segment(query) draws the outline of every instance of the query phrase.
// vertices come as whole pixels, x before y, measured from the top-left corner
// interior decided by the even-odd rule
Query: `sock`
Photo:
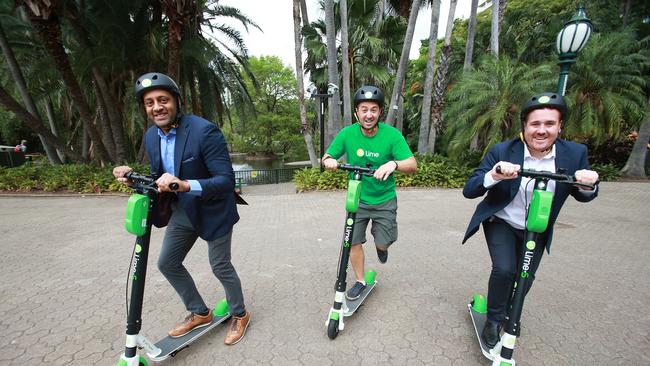
[[[239,314],[234,315],[239,318],[244,317],[246,315],[246,311],[245,310]]]
[[[361,283],[362,285],[366,286],[366,284],[365,280],[361,281],[357,280],[357,282]]]
[[[210,310],[207,311],[203,313],[196,313],[199,315],[203,317],[203,316],[207,316],[210,312]]]

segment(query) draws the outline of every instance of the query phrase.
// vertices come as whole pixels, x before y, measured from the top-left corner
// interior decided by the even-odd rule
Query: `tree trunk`
[[[472,65],[474,45],[474,40],[476,32],[476,19],[477,14],[478,0],[472,0],[471,7],[468,29],[468,33],[467,37],[466,48],[463,71],[466,72],[472,69]]]
[[[404,134],[404,99],[402,92],[399,96],[398,101],[398,110],[396,114],[396,129],[397,129]]]
[[[348,47],[348,27],[347,0],[341,0],[339,1],[341,16],[341,44],[342,62],[343,104],[344,108],[343,121],[345,125],[350,125],[352,121],[351,94],[350,81],[350,57]]]
[[[385,123],[392,126],[394,124],[395,112],[398,107],[397,104],[398,96],[405,79],[408,60],[416,22],[421,0],[413,0],[411,7],[406,33],[401,54],[395,82],[392,93],[389,105],[388,106],[388,112]]]
[[[94,81],[98,104],[104,107],[106,122],[108,123],[107,128],[110,132],[103,141],[112,157],[117,161],[124,162],[127,160],[127,148],[125,144],[126,138],[123,126],[123,120],[121,112],[117,107],[119,104],[107,82],[105,77],[97,66],[93,65],[91,69],[92,75]],[[82,47],[91,50],[96,46],[91,41],[87,31],[79,22],[79,12],[75,4],[65,7],[66,13],[66,18],[72,26]]]
[[[179,82],[180,66],[180,51],[182,32],[182,27],[177,21],[177,17],[171,12],[166,12],[169,18],[168,27],[168,61],[167,72],[168,76],[178,83]]]
[[[74,160],[83,160],[79,154],[73,151],[54,135],[45,127],[40,119],[33,115],[19,104],[5,89],[0,86],[0,104],[7,110],[15,114],[18,119],[23,121],[29,128],[43,137],[47,143],[52,145],[63,152]]]
[[[306,145],[312,167],[318,167],[318,160],[313,143],[311,131],[307,121],[304,90],[304,77],[302,61],[302,47],[300,7],[301,1],[299,0],[293,0],[294,44],[294,49],[296,69],[296,76],[299,102],[301,125],[301,129]]]
[[[626,177],[641,178],[646,178],[645,167],[646,156],[648,152],[648,144],[650,140],[650,100],[649,98],[648,108],[648,112],[639,129],[637,139],[634,144],[630,155],[625,165],[621,171],[621,175]]]
[[[339,79],[337,57],[336,36],[336,32],[334,14],[334,5],[333,0],[325,0],[325,21],[326,27],[327,49],[328,77],[329,83],[336,85],[339,83]],[[340,99],[338,89],[335,89],[329,104],[327,140],[325,144],[329,145],[341,128],[341,116],[339,103]]]
[[[52,134],[58,138],[59,138],[58,130],[56,124],[56,120],[55,116],[54,109],[51,97],[48,96],[44,104],[45,106],[46,114]],[[57,149],[57,155],[63,164],[65,162],[65,154]]]
[[[443,47],[441,51],[440,58],[436,72],[436,82],[434,90],[431,122],[427,146],[427,153],[435,153],[435,145],[437,134],[442,128],[442,112],[444,108],[444,96],[448,83],[448,78],[449,58],[451,54],[451,38],[453,30],[453,21],[457,4],[457,0],[451,0],[450,5],[445,35],[445,39]]]
[[[0,47],[4,53],[7,64],[18,89],[29,113],[33,115],[37,120],[41,120],[36,106],[28,90],[23,74],[19,67],[2,27],[0,25]],[[51,146],[43,136],[39,134],[39,138],[49,160],[53,164],[59,165],[62,163],[57,154],[55,149],[51,147]]]
[[[93,143],[93,147],[96,151],[96,157],[102,162],[107,163],[112,162],[110,157],[102,141],[99,133],[92,123],[93,119],[90,107],[84,98],[83,93],[80,87],[68,60],[68,56],[64,49],[61,39],[61,32],[57,16],[53,14],[48,19],[42,19],[37,16],[27,7],[30,20],[34,26],[45,48],[53,59],[60,74],[63,80],[67,90],[74,102],[83,120],[87,127],[87,131]]]
[[[503,22],[506,8],[508,3],[508,0],[500,0],[499,3],[499,29],[502,29]]]
[[[626,27],[628,24],[629,15],[631,7],[631,0],[626,0],[625,2],[623,14],[623,27]]]
[[[423,88],[423,98],[422,102],[420,126],[418,140],[418,152],[422,154],[426,153],[431,120],[430,119],[431,103],[435,68],[437,40],[437,34],[440,11],[440,0],[433,0],[431,12],[431,21],[430,26],[428,51],[425,81]]]
[[[494,56],[498,58],[499,49],[499,0],[492,0],[492,14],[491,29],[490,46],[491,52]]]

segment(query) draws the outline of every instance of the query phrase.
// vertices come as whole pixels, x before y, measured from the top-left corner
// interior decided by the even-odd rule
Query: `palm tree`
[[[341,50],[342,72],[343,107],[344,106],[343,122],[347,125],[352,123],[351,93],[350,88],[350,58],[348,46],[348,9],[347,0],[340,0],[339,6],[341,17]]]
[[[330,84],[339,85],[338,63],[336,41],[336,34],[334,8],[334,4],[333,0],[325,0],[325,18],[327,45],[327,59],[328,79]],[[328,126],[326,144],[329,145],[341,128],[341,120],[339,102],[340,98],[338,89],[335,89],[329,103]]]
[[[305,142],[312,167],[318,167],[318,161],[312,139],[312,132],[307,120],[306,109],[305,104],[304,83],[303,79],[304,77],[302,61],[302,50],[301,21],[300,0],[293,0],[294,41],[294,48],[296,71],[296,75],[298,94],[301,123],[301,129]]]
[[[441,51],[439,64],[436,74],[436,84],[434,89],[433,104],[431,115],[430,129],[428,137],[427,150],[428,153],[434,153],[437,134],[442,127],[442,115],[444,104],[444,94],[447,88],[448,80],[449,59],[451,52],[451,39],[453,28],[455,11],[458,0],[451,0],[447,22],[444,44]]]
[[[493,144],[514,136],[519,132],[520,128],[519,118],[520,106],[527,96],[542,90],[547,90],[554,85],[554,68],[549,64],[543,64],[533,67],[515,61],[505,56],[498,59],[492,56],[485,56],[478,62],[478,67],[465,75],[454,87],[449,94],[449,106],[445,112],[445,118],[448,122],[446,134],[450,140],[448,149],[450,154],[458,155],[468,147],[474,135],[481,131],[479,138],[479,143],[486,151]]]
[[[630,30],[616,33],[594,34],[592,42],[580,53],[580,59],[572,68],[571,84],[566,97],[570,112],[568,122],[564,128],[567,133],[577,137],[593,139],[596,143],[603,142],[606,138],[618,137],[621,132],[638,125],[642,119],[646,106],[646,97],[643,91],[648,82],[643,73],[650,65],[650,52],[647,48],[647,42],[638,42]]]
[[[471,5],[470,15],[468,27],[468,31],[466,45],[465,57],[464,62],[463,71],[466,72],[470,70],[472,66],[473,53],[474,49],[474,40],[476,32],[476,28],[478,0],[472,0]]]
[[[435,60],[437,44],[437,37],[438,23],[440,12],[440,0],[433,0],[431,8],[431,18],[427,61],[425,82],[423,88],[423,94],[421,114],[419,135],[418,140],[418,152],[422,154],[426,153],[430,126],[430,113],[433,84],[434,80]]]
[[[65,50],[61,38],[61,30],[59,17],[56,11],[56,4],[45,0],[24,0],[19,3],[25,5],[26,12],[43,45],[52,58],[81,117],[93,143],[93,148],[99,160],[106,163],[112,162],[115,152],[109,153],[106,148],[98,131],[92,123],[93,119],[90,107],[72,69],[68,55]]]
[[[648,148],[648,144],[650,140],[650,110],[646,109],[646,116],[639,129],[636,140],[634,144],[629,158],[621,171],[621,175],[628,177],[641,178],[646,178],[645,169],[645,164]],[[650,108],[650,99],[647,104]]]
[[[497,58],[499,54],[499,34],[500,30],[499,25],[500,25],[499,16],[500,15],[499,10],[500,0],[492,0],[492,17],[491,28],[490,47],[492,54]]]
[[[407,64],[416,23],[419,7],[420,9],[420,0],[413,0],[411,7],[407,28],[396,76],[390,101],[388,105],[388,113],[384,123],[389,125],[393,125],[393,123],[397,106],[398,97],[401,93],[404,82],[405,81]]]
[[[1,25],[0,26],[0,48],[1,48],[10,71],[27,109],[35,118],[40,120],[39,114],[36,106],[29,92],[22,72],[18,64]],[[56,152],[41,134],[39,138],[46,152],[48,158],[52,164],[62,164]]]

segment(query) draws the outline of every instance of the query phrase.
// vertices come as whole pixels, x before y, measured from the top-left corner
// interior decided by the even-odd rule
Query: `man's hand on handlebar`
[[[321,161],[324,168],[331,170],[336,170],[339,166],[339,162],[335,159],[329,155],[325,155],[322,159]]]
[[[587,184],[592,186],[598,183],[599,177],[598,173],[594,171],[583,169],[584,170],[579,170],[575,172],[574,176],[577,183]],[[582,186],[580,186],[581,189],[588,190],[593,190],[593,188],[589,188]]]
[[[165,173],[155,181],[159,192],[187,192],[190,190],[190,186],[189,182],[181,180],[178,178],[168,173]],[[174,183],[178,183],[178,189],[174,190],[169,186]]]
[[[490,173],[495,181],[510,179],[516,179],[518,176],[518,172],[521,168],[521,166],[517,164],[513,164],[509,162],[501,161],[495,164]]]
[[[113,174],[117,181],[118,181],[124,184],[128,184],[128,179],[124,176],[128,173],[133,171],[133,169],[128,166],[118,166],[113,169]]]
[[[397,165],[394,161],[390,161],[386,163],[385,163],[375,170],[374,177],[378,180],[385,180],[397,169]]]

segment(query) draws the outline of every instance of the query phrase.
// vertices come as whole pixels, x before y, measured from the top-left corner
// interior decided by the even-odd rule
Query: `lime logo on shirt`
[[[356,151],[357,156],[359,157],[363,157],[364,155],[364,150],[360,148]]]
[[[356,153],[358,157],[363,157],[364,155],[367,157],[372,157],[376,158],[379,157],[379,153],[375,152],[368,151],[364,151],[364,150],[360,148],[358,149],[357,149]]]

